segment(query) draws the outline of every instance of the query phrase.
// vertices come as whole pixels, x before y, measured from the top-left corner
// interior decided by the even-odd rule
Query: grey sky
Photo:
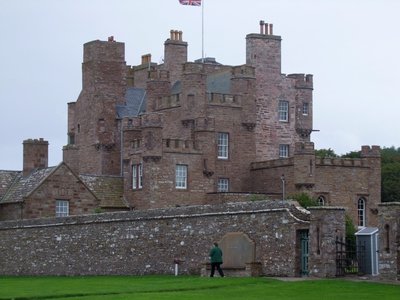
[[[236,65],[245,63],[245,34],[257,32],[259,19],[274,24],[274,34],[282,36],[282,73],[308,73],[314,75],[314,129],[321,130],[312,134],[316,148],[332,148],[339,154],[361,149],[361,145],[400,146],[400,123],[397,117],[400,105],[397,87],[400,67],[400,17],[400,0],[205,0],[205,53],[223,64]],[[49,165],[57,165],[62,159],[62,147],[67,141],[67,102],[76,101],[81,88],[82,44],[92,40],[105,40],[112,34],[117,41],[125,42],[127,64],[134,65],[139,64],[141,55],[151,53],[154,62],[161,62],[163,54],[163,43],[168,38],[170,29],[183,30],[183,39],[189,43],[189,60],[194,60],[201,57],[201,8],[180,5],[178,0],[34,0],[0,0],[0,140],[0,169],[22,170],[22,141],[29,138],[43,138],[49,141]]]

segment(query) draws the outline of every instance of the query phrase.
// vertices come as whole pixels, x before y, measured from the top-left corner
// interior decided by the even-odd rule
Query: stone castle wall
[[[298,266],[299,254],[297,253],[296,236],[299,230],[307,230],[310,225],[308,213],[296,210],[291,202],[273,201],[259,201],[232,204],[183,207],[171,209],[123,212],[61,218],[55,218],[0,222],[1,255],[0,262],[2,275],[90,275],[113,274],[174,274],[174,259],[181,259],[180,272],[184,274],[200,274],[201,265],[208,261],[208,251],[214,241],[220,241],[226,234],[241,232],[255,243],[255,261],[261,264],[261,274],[275,276],[295,276],[299,273]]]

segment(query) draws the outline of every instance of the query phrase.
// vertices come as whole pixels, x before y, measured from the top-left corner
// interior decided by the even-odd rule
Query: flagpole
[[[202,7],[202,63],[204,63],[204,7],[205,3],[204,5],[205,0],[203,0],[201,5]]]

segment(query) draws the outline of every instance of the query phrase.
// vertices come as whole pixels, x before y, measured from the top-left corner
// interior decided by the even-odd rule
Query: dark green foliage
[[[350,216],[346,214],[345,217],[345,225],[346,235],[346,239],[355,240],[355,234],[357,230],[353,222],[351,217]]]
[[[389,202],[400,201],[400,148],[391,147],[389,148],[383,148],[381,151],[381,194],[382,202]]]
[[[330,148],[328,149],[323,149],[315,150],[315,154],[317,157],[324,158],[334,158],[339,156]]]
[[[341,156],[341,158],[361,158],[361,151],[353,151],[349,152]]]
[[[301,206],[305,208],[319,205],[317,200],[306,193],[302,192],[304,193],[300,193],[292,195],[288,198],[291,199],[296,200]]]

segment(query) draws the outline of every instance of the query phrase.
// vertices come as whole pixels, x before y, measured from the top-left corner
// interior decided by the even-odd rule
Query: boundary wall
[[[326,224],[326,228],[317,233],[344,231],[344,223],[340,225],[344,209],[327,209],[325,214],[319,208],[315,217],[304,209],[298,209],[293,201],[265,201],[230,203],[218,205],[193,206],[153,210],[107,213],[94,215],[0,222],[0,253],[0,275],[133,275],[156,274],[174,274],[174,261],[180,260],[179,274],[200,274],[201,267],[208,261],[208,253],[213,241],[220,241],[227,233],[240,232],[248,236],[255,244],[255,262],[261,266],[260,275],[275,276],[298,276],[300,260],[298,237],[299,230],[309,230],[311,221]],[[310,261],[314,270],[320,270],[316,276],[323,277],[333,277],[326,263],[334,262],[334,257],[324,257],[323,267],[310,253]],[[313,246],[324,252],[325,237],[310,237],[311,246],[318,241],[322,242],[322,246]],[[329,215],[331,223],[323,221]],[[330,226],[339,226],[339,228],[327,228]]]

